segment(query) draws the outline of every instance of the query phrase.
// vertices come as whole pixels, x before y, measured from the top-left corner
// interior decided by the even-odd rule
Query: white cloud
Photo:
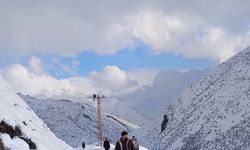
[[[152,47],[153,51],[157,52],[157,53],[166,51],[184,55],[185,56],[191,58],[209,58],[217,60],[223,61],[234,55],[237,52],[248,46],[250,43],[250,35],[249,37],[250,28],[246,29],[246,33],[238,34],[231,34],[226,31],[220,26],[213,26],[208,24],[210,23],[195,15],[185,14],[168,14],[161,11],[150,11],[148,12],[143,12],[132,17],[131,20],[131,28],[133,28],[133,33],[135,37]]]
[[[50,97],[54,95],[61,95],[65,93],[74,94],[72,93],[77,92],[68,80],[58,80],[46,74],[39,75],[41,74],[36,74],[32,72],[23,66],[19,64],[15,64],[3,71],[3,76],[13,87],[16,91],[17,92],[21,92],[26,94],[35,95],[43,95],[47,97]]]
[[[57,79],[47,73],[43,67],[42,62],[38,57],[32,57],[29,64],[27,68],[20,64],[16,64],[12,65],[1,71],[2,76],[12,85],[16,92],[20,92],[24,94],[28,94],[34,96],[52,98],[69,98],[75,100],[79,100],[86,99],[87,95],[95,93],[102,93],[108,96],[111,95],[119,95],[128,93],[136,90],[141,87],[135,79],[138,79],[140,75],[143,79],[145,74],[139,74],[136,76],[130,77],[129,73],[120,69],[116,66],[108,66],[104,67],[102,71],[98,72],[94,71],[89,76],[83,77],[78,76],[69,78],[61,79]]]
[[[30,60],[28,64],[28,67],[30,71],[38,75],[46,74],[46,72],[43,66],[43,64],[41,60],[41,59],[35,56],[33,56]]]
[[[250,44],[249,35],[250,30],[249,25],[250,21],[248,15],[250,12],[249,6],[250,2],[244,0],[240,3],[234,0],[210,1],[195,1],[197,0],[185,1],[179,0],[173,1],[169,0],[149,1],[134,1],[130,0],[124,1],[109,0],[108,2],[77,0],[73,2],[63,1],[48,1],[46,0],[37,2],[26,1],[0,1],[0,51],[3,51],[5,55],[23,55],[32,53],[50,53],[62,56],[72,56],[84,51],[90,50],[100,54],[113,54],[123,48],[134,47],[137,40],[142,41],[151,47],[156,52],[161,52],[168,51],[183,55],[192,58],[209,58],[222,61],[234,54],[242,48]]]
[[[236,53],[242,50],[246,47],[247,47],[250,42],[250,38],[249,33],[250,29],[245,33],[241,35],[237,35],[231,34],[225,31],[223,28],[219,27],[208,27],[204,26],[201,33],[203,35],[199,36],[195,36],[193,40],[193,45],[194,43],[195,47],[193,46],[189,47],[189,51],[185,52],[185,55],[190,57],[194,57],[194,56],[202,58],[210,58],[217,59],[221,61],[223,61],[234,55]],[[186,46],[185,44],[184,47]]]
[[[170,47],[176,48],[180,47],[180,41],[179,41],[182,36],[186,34],[190,34],[190,31],[195,24],[196,26],[196,21],[189,21],[189,20],[192,16],[189,18],[180,18],[183,16],[179,16],[175,14],[167,14],[162,11],[154,11],[150,10],[152,11],[141,12],[130,17],[129,19],[131,23],[131,28],[133,29],[133,33],[135,37],[150,45],[155,50],[159,51],[166,48],[167,47],[172,48]]]
[[[153,69],[137,69],[130,71],[127,73],[128,77],[129,78],[137,82],[139,86],[139,87],[148,86],[152,85],[153,83],[153,79],[154,81],[155,75],[160,71]]]
[[[120,69],[116,66],[107,66],[103,68],[102,72],[93,72],[90,74],[90,78],[95,82],[96,86],[106,89],[104,88],[109,88],[112,90],[123,90],[127,88],[132,87],[137,85],[136,81],[133,81],[129,79],[125,71],[124,71]]]

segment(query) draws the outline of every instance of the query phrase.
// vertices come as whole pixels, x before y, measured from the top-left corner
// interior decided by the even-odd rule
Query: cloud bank
[[[101,72],[94,71],[85,77],[81,76],[76,76],[68,78],[61,79],[57,79],[49,74],[44,68],[43,62],[37,57],[32,57],[27,66],[27,67],[20,64],[14,64],[1,71],[2,76],[12,85],[16,92],[20,92],[24,94],[28,94],[33,96],[49,98],[68,98],[74,100],[84,100],[90,95],[94,93],[102,93],[108,96],[113,95],[122,95],[136,90],[148,83],[149,85],[152,80],[156,72],[147,70],[137,70],[129,72],[122,70],[116,66],[105,66]],[[142,83],[143,80],[147,80],[147,82]],[[142,80],[136,80],[142,78]]]
[[[29,54],[40,53],[50,54],[62,56],[73,56],[84,51],[93,51],[99,54],[113,54],[122,49],[136,47],[138,41],[142,42],[151,48],[154,53],[171,52],[182,55],[189,58],[208,58],[223,61],[237,52],[244,47],[250,44],[250,30],[249,26],[250,2],[246,0],[240,2],[232,0],[213,1],[195,1],[197,0],[185,1],[180,0],[172,1],[171,0],[145,1],[140,0],[134,1],[130,0],[124,1],[109,0],[104,2],[97,1],[77,0],[73,2],[64,0],[60,1],[31,1],[27,0],[21,1],[0,1],[0,50],[7,56],[15,54],[21,56]]]

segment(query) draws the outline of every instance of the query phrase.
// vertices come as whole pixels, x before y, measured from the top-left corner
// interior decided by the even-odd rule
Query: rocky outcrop
[[[0,133],[5,133],[9,135],[11,139],[15,137],[18,137],[24,141],[28,144],[30,149],[36,149],[36,145],[32,140],[27,138],[23,136],[20,128],[16,126],[16,127],[13,128],[12,126],[8,125],[5,121],[1,121],[0,126]],[[0,150],[2,150],[1,148],[1,144],[3,148],[4,146],[2,142],[3,141],[0,141]]]
[[[169,120],[167,115],[164,115],[164,118],[161,124],[161,132],[163,132],[166,128]]]

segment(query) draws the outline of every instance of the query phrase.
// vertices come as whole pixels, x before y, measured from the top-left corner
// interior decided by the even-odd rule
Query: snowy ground
[[[85,149],[83,150],[104,150],[104,148],[97,146],[96,147],[93,143],[93,145],[87,145]],[[148,149],[144,147],[140,147],[140,150],[148,150]],[[111,149],[109,150],[114,150],[115,146],[111,144]],[[74,150],[82,150],[82,148],[77,148]]]

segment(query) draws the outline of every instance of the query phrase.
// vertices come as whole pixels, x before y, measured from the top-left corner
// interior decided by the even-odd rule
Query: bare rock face
[[[17,126],[14,128],[6,123],[5,121],[1,121],[0,124],[0,133],[6,133],[7,134],[12,138],[16,136],[20,137],[21,135],[22,137],[21,132],[21,131]]]
[[[4,146],[2,140],[0,138],[0,150],[4,150]]]
[[[17,137],[21,139],[26,142],[29,146],[30,149],[36,149],[36,145],[32,140],[27,138],[22,135],[22,132],[20,128],[16,126],[15,128],[14,128],[6,123],[5,121],[1,121],[0,124],[0,133],[5,133],[9,135],[11,139],[12,138]],[[1,140],[0,145],[0,150],[2,150],[1,147],[1,143],[4,150],[4,146]]]
[[[150,131],[160,134],[150,140],[151,149],[158,150],[210,150],[219,149],[236,150],[234,149],[246,150],[250,150],[250,142],[249,138],[250,128],[250,62],[250,48],[248,48],[218,66],[218,67],[215,71],[202,77],[202,78],[194,83],[183,91],[181,95],[174,100],[167,108],[165,115],[167,115],[169,120],[165,128],[162,132],[158,129]],[[150,136],[151,132],[147,135]]]

